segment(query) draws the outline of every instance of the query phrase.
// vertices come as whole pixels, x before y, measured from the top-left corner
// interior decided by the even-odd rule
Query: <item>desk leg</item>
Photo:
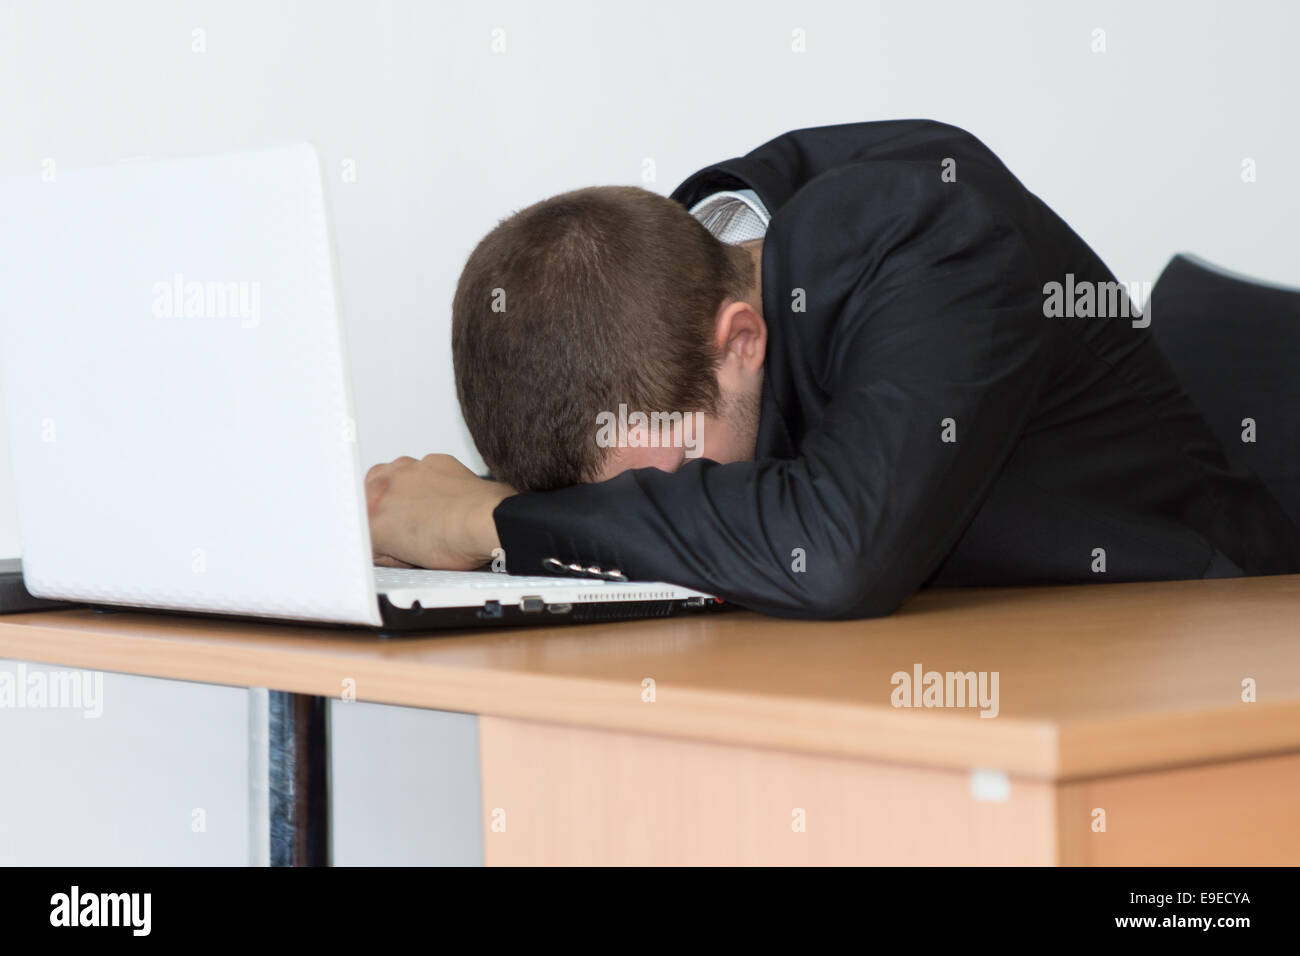
[[[254,688],[250,693],[249,751],[250,755],[250,865],[289,866],[326,866],[330,864],[328,744],[328,700],[320,697]]]

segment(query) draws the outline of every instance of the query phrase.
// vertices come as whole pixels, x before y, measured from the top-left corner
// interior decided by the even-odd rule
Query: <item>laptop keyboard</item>
[[[576,583],[601,585],[602,581],[577,581],[573,578],[561,576],[518,576],[492,572],[470,572],[374,567],[376,588],[380,592],[416,589],[431,589],[451,587],[464,588],[499,588],[503,586],[527,587],[531,590],[540,588],[571,587]]]

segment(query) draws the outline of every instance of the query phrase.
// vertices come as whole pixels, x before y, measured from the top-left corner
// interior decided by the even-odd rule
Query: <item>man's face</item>
[[[609,449],[603,469],[595,480],[605,481],[627,470],[652,467],[669,472],[675,471],[688,461],[698,458],[706,458],[722,464],[754,459],[758,426],[758,396],[727,396],[725,392],[717,414],[691,413],[660,428],[639,429],[635,427],[629,429],[630,440],[626,446]]]
[[[629,421],[628,440],[608,449],[603,467],[596,480],[605,481],[627,470],[651,467],[672,473],[693,458],[706,458],[722,464],[754,459],[756,447],[766,342],[766,327],[761,314],[761,296],[753,295],[749,301],[723,303],[715,322],[715,345],[723,356],[717,371],[720,399],[716,413],[696,412],[673,416],[670,420],[644,423]]]

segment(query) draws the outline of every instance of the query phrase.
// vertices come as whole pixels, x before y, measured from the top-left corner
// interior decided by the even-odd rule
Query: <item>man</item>
[[[776,616],[836,618],[887,615],[918,587],[1214,577],[1300,571],[1300,532],[1254,475],[1232,468],[1158,349],[1099,257],[975,138],[955,127],[928,121],[895,121],[799,130],[692,175],[669,199],[635,188],[594,188],[556,196],[507,218],[479,244],[464,267],[453,305],[453,352],[460,403],[475,442],[496,481],[480,479],[449,457],[408,458],[372,469],[367,484],[377,561],[452,569],[476,568],[503,548],[508,571],[670,580]],[[1058,308],[1064,288],[1093,291],[1088,308]]]

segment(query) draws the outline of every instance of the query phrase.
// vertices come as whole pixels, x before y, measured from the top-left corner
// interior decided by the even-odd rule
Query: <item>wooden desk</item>
[[[128,613],[101,615],[83,609],[0,618],[0,657],[336,698],[353,688],[357,699],[479,714],[485,854],[488,863],[779,863],[1300,864],[1300,581],[1297,577],[921,593],[890,619],[826,623],[784,621],[747,614],[383,640],[360,632]],[[998,673],[998,716],[984,719],[976,708],[894,707],[891,674],[923,671]],[[1256,700],[1243,701],[1243,682],[1253,682]]]

